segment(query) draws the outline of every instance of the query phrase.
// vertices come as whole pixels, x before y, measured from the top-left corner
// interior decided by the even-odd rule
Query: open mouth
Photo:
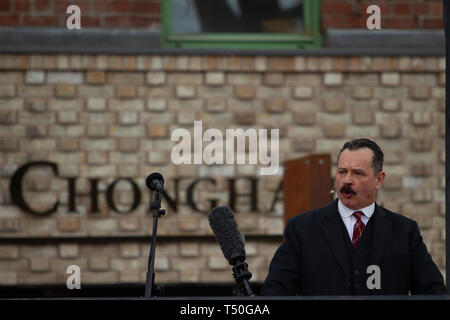
[[[354,195],[356,195],[356,193],[349,185],[345,185],[339,190],[342,195],[346,198],[350,198]]]

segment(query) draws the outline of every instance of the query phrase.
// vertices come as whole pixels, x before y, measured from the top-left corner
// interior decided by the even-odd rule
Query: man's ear
[[[376,189],[382,188],[381,187],[384,181],[386,175],[384,171],[380,171],[377,175],[376,179],[377,179],[376,185]]]

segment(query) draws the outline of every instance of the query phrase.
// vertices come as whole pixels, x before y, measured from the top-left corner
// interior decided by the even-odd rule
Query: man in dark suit
[[[329,206],[298,215],[288,221],[284,234],[284,242],[277,250],[271,262],[269,272],[262,289],[261,295],[361,295],[384,294],[396,295],[419,294],[447,294],[442,275],[433,261],[422,239],[417,223],[408,218],[385,209],[375,203],[375,195],[385,179],[383,168],[383,153],[376,143],[368,139],[357,139],[345,143],[339,153],[335,184],[338,199],[332,202]]]

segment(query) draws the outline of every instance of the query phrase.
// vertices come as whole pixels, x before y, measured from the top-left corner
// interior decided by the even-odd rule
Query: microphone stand
[[[239,259],[232,269],[233,271],[233,276],[236,282],[236,286],[233,289],[233,296],[255,296],[249,284],[249,280],[252,276],[248,269],[248,264],[244,262],[245,256],[244,259]]]
[[[158,218],[166,214],[165,209],[161,209],[161,192],[157,191],[155,194],[154,201],[150,201],[150,208],[153,212],[153,227],[151,247],[149,256],[148,269],[146,276],[145,298],[150,300],[154,293],[154,280],[155,276],[154,269],[154,265],[156,246],[157,228]]]

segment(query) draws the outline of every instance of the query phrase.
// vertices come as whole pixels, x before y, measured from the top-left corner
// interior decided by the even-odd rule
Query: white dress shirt
[[[363,222],[366,226],[371,216],[373,215],[375,207],[375,203],[374,202],[370,205],[366,207],[356,210],[354,210],[350,209],[343,204],[339,199],[338,201],[338,210],[341,217],[345,225],[351,240],[352,241],[354,224],[357,222],[356,217],[352,215],[356,211],[361,211],[365,214],[361,216],[362,223]]]

